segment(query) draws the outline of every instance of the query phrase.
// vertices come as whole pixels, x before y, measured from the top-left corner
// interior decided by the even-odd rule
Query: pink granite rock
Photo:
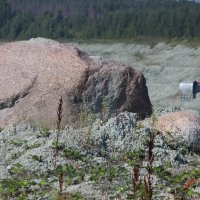
[[[174,112],[165,114],[158,117],[158,120],[155,127],[164,134],[169,141],[175,140],[178,143],[186,144],[191,149],[196,151],[200,151],[200,116],[196,113],[188,111],[181,111],[179,112]]]
[[[26,122],[41,126],[50,127],[54,127],[56,119],[56,110],[59,98],[62,96],[64,101],[63,108],[64,110],[63,125],[69,121],[72,123],[78,122],[80,113],[83,109],[89,111],[93,111],[98,114],[101,110],[103,99],[108,99],[109,105],[109,114],[117,114],[122,111],[138,112],[142,119],[151,113],[151,106],[144,76],[140,73],[136,71],[131,67],[114,62],[101,59],[93,59],[70,44],[61,44],[55,41],[41,38],[25,41],[7,43],[0,46],[0,70],[1,74],[0,79],[0,127],[4,127],[11,123]]]

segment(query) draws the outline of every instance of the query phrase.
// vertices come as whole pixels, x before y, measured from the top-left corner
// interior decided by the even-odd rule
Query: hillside
[[[200,16],[200,4],[195,3],[194,1],[159,0],[145,0],[141,1],[135,0],[126,0],[122,1],[118,0],[104,0],[100,1],[96,0],[91,1],[89,0],[78,0],[74,1],[70,0],[60,0],[56,1],[52,0],[25,0],[0,0],[0,40],[6,40],[25,39],[40,36],[49,38],[60,39],[130,39],[138,37],[147,37],[170,38],[178,37],[179,38],[192,38],[200,36],[200,26],[199,22]]]

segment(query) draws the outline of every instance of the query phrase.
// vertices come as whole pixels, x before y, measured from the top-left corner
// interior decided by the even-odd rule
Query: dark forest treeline
[[[189,38],[200,37],[200,4],[183,0],[175,1],[177,0],[104,0],[0,0],[0,39],[14,40],[15,39],[25,39],[38,36],[56,39],[101,39],[131,39],[140,36],[167,38]]]

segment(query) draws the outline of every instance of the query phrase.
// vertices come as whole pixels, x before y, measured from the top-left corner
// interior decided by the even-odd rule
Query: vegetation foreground
[[[1,157],[0,174],[1,178],[0,183],[0,199],[5,200],[17,199],[21,200],[30,199],[92,199],[141,199],[145,200],[158,199],[198,199],[200,194],[199,185],[200,170],[199,169],[200,159],[199,155],[182,143],[173,140],[167,141],[163,134],[154,129],[157,118],[156,116],[171,111],[177,111],[177,108],[157,110],[151,117],[139,122],[137,114],[125,112],[120,114],[114,118],[101,120],[97,120],[90,113],[80,114],[83,128],[77,129],[73,129],[70,125],[61,130],[60,126],[62,119],[62,98],[57,109],[57,130],[49,130],[45,128],[40,129],[27,125],[13,125],[1,131],[0,137],[1,145]]]

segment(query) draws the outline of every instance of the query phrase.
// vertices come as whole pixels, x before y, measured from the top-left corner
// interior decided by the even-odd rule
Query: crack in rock
[[[5,99],[1,99],[0,102],[0,110],[2,110],[8,108],[14,107],[16,103],[17,104],[18,103],[20,99],[24,98],[28,93],[29,95],[30,90],[32,89],[34,84],[36,81],[36,77],[34,77],[34,78],[30,85],[29,85],[22,91],[17,94]]]

